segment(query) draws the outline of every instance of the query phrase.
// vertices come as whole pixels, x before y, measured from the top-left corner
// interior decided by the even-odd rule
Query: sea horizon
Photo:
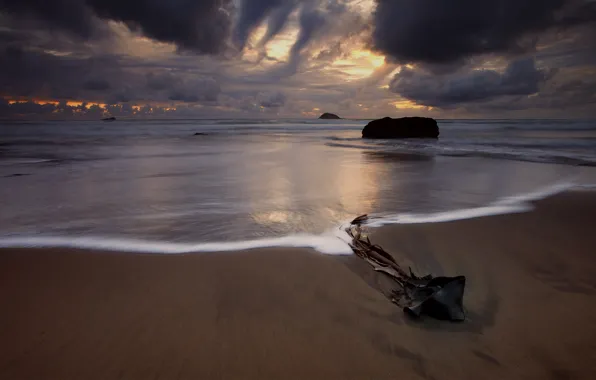
[[[384,116],[366,117],[347,117],[341,116],[341,119],[329,120],[321,119],[315,116],[278,116],[268,115],[265,117],[258,114],[248,115],[241,117],[202,117],[198,116],[190,117],[168,117],[164,118],[154,117],[132,116],[114,116],[117,121],[206,121],[229,120],[253,120],[276,121],[298,120],[303,121],[323,122],[327,121],[332,122],[339,120],[356,121],[370,121],[380,119],[386,117],[394,118],[415,117],[425,117],[434,119],[438,121],[596,121],[596,117],[538,117],[534,116],[520,117],[446,117],[441,117],[421,115],[414,112],[407,115],[401,115],[397,116],[390,113]],[[108,114],[106,116],[98,118],[79,117],[57,118],[4,118],[0,116],[0,122],[6,123],[17,122],[87,122],[98,122],[112,116]]]

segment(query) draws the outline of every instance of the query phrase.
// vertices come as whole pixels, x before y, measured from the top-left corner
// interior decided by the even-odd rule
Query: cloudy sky
[[[147,0],[0,0],[0,118],[97,118],[103,116],[166,118],[170,117],[227,118],[315,117],[326,111],[353,118],[416,115],[453,118],[464,117],[596,117],[596,0]]]

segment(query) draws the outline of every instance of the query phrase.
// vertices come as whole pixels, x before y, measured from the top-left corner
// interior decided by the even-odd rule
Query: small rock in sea
[[[12,174],[4,176],[5,178],[18,177],[23,176],[27,176],[31,174],[21,173],[14,173],[16,174]]]
[[[383,139],[404,138],[438,138],[439,134],[439,129],[436,120],[431,118],[419,117],[407,117],[394,119],[386,116],[385,118],[372,121],[366,125],[362,132],[362,138],[379,138]]]
[[[200,133],[198,132],[193,135],[195,136],[205,136],[209,134],[205,133]]]
[[[340,119],[342,118],[337,115],[329,113],[324,113],[318,118],[321,119]]]

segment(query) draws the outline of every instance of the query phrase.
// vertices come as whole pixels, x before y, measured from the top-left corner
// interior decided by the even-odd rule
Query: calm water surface
[[[534,191],[559,183],[596,184],[596,123],[589,121],[510,121],[454,120],[440,121],[441,137],[438,141],[368,141],[360,139],[360,132],[366,121],[314,121],[184,120],[179,121],[0,123],[0,237],[29,236],[96,236],[184,242],[235,241],[305,232],[317,234],[336,226],[341,222],[364,213],[426,213],[482,206],[506,197]],[[201,131],[207,136],[192,136]]]

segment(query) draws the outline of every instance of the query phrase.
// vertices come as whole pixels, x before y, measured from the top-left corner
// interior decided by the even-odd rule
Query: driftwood
[[[426,314],[435,318],[462,322],[465,318],[463,307],[463,296],[465,284],[465,277],[461,276],[455,277],[435,277],[428,275],[421,277],[416,276],[409,267],[407,272],[400,267],[393,256],[378,245],[372,244],[368,236],[363,234],[362,225],[367,223],[369,218],[366,214],[354,219],[345,230],[351,238],[350,246],[355,254],[372,266],[375,271],[385,274],[396,282],[396,287],[392,294],[391,301],[401,307],[409,315],[416,317]]]

